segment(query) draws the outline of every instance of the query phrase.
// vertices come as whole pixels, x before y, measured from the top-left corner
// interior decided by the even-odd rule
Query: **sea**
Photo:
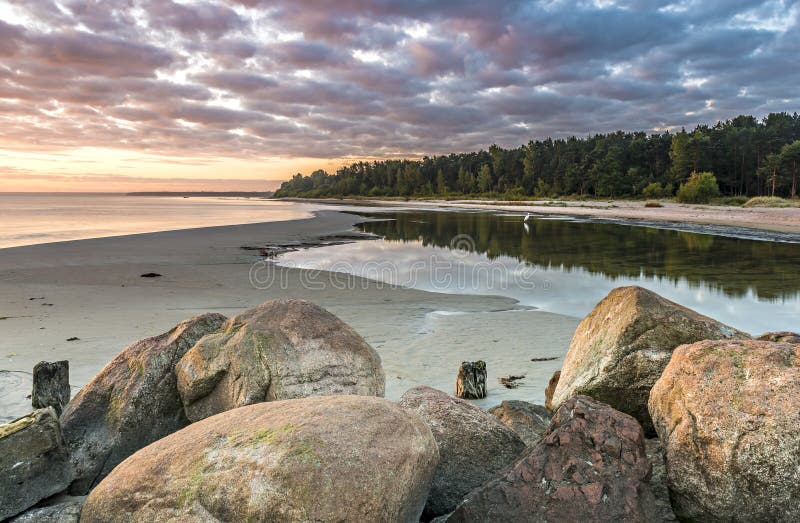
[[[293,220],[309,217],[317,205],[274,201],[261,198],[224,197],[130,196],[121,194],[75,193],[0,193],[0,249],[4,248],[44,243],[213,226]]]

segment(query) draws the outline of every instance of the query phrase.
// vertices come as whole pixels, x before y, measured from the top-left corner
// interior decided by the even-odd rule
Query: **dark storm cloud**
[[[0,7],[10,14],[0,22],[0,140],[9,147],[42,146],[67,147],[91,145],[163,152],[244,157],[287,156],[397,156],[469,150],[496,143],[513,147],[533,138],[693,125],[746,113],[762,116],[769,111],[798,109],[799,1],[701,0],[578,0],[477,2],[464,0],[313,0],[302,2],[283,0],[0,0]]]

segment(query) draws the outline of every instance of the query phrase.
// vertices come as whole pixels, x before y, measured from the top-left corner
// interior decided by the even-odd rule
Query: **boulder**
[[[784,331],[780,331],[776,332],[768,332],[763,334],[756,339],[763,341],[781,342],[788,343],[800,343],[800,334],[794,332]]]
[[[396,404],[381,398],[361,396],[330,396],[261,403],[228,411],[201,421],[156,442],[134,454],[110,473],[89,495],[82,511],[81,522],[186,521],[379,521],[418,522],[438,459],[437,447],[430,430],[420,419],[407,413]]]
[[[594,522],[615,521],[648,522],[657,520],[655,501],[649,485],[650,465],[645,454],[643,432],[640,425],[634,418],[586,396],[576,396],[563,404],[556,412],[543,440],[531,449],[507,474],[473,491],[445,521],[450,522],[484,522],[503,521],[526,522]]]
[[[47,500],[10,520],[10,523],[79,523],[81,510],[85,497],[57,496],[53,499]]]
[[[19,514],[44,499],[66,489],[70,485],[71,475],[68,454],[55,411],[51,408],[37,410],[26,416],[0,426],[0,520]]]
[[[496,417],[515,432],[527,446],[532,446],[540,441],[552,417],[552,413],[542,406],[520,400],[507,400],[495,407],[491,408],[488,412]]]
[[[656,437],[645,439],[645,446],[646,454],[651,466],[651,476],[649,482],[653,493],[655,497],[656,509],[658,513],[657,521],[678,521],[671,506],[667,481],[666,466],[663,445],[659,439]]]
[[[70,449],[76,479],[70,489],[73,494],[84,494],[120,462],[137,450],[189,424],[178,393],[174,371],[177,360],[203,336],[220,328],[226,318],[218,314],[206,314],[183,322],[165,334],[139,341],[127,348],[102,369],[70,402],[61,419],[65,438]]]
[[[486,386],[487,371],[485,362],[481,360],[474,362],[462,362],[458,372],[456,384],[456,397],[464,399],[481,399],[487,397]]]
[[[559,370],[552,375],[545,390],[545,407],[551,412],[555,412],[552,402],[553,395],[560,379],[561,371]]]
[[[613,289],[578,326],[563,364],[560,377],[552,399],[552,406],[556,408],[576,394],[588,395],[638,419],[648,435],[655,435],[647,408],[650,390],[669,361],[673,350],[680,345],[708,339],[751,339],[749,335],[677,304],[641,287],[632,286]]]
[[[679,519],[711,522],[734,521],[800,521],[800,374],[800,345],[759,341],[704,341],[676,349],[668,366],[652,390],[649,404],[651,416],[666,452],[667,478],[674,510]]]
[[[68,404],[71,394],[69,379],[69,362],[65,360],[56,362],[40,362],[33,367],[33,383],[31,399],[33,408],[38,409],[53,407],[57,415],[60,416],[64,407]]]
[[[347,395],[384,396],[385,379],[379,355],[367,342],[350,327],[328,311],[308,301],[295,299],[282,299],[268,302],[230,319],[220,332],[205,337],[181,359],[176,369],[179,390],[189,419],[195,421],[231,409],[260,402],[300,398],[312,396]]]
[[[427,386],[418,386],[404,393],[399,403],[406,410],[418,416],[430,427],[439,449],[440,458],[425,508],[424,517],[428,519],[451,512],[468,492],[505,472],[518,459],[525,449],[525,445],[518,435],[493,416],[468,402]]]

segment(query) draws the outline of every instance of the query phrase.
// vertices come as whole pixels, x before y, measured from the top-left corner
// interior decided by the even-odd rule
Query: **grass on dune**
[[[777,197],[755,197],[748,200],[743,206],[747,208],[760,207],[785,208],[792,207],[796,207],[800,206],[799,202]]]

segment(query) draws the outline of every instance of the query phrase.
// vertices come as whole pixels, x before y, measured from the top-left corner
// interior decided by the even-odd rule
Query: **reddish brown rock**
[[[545,393],[545,406],[548,410],[552,412],[555,410],[552,402],[552,398],[557,386],[560,379],[561,372],[560,370],[554,372],[546,388]]]
[[[193,424],[142,449],[119,465],[89,494],[80,516],[83,523],[194,521],[333,522],[348,521],[418,523],[438,458],[437,446],[427,425],[389,400],[363,396],[326,396],[256,404],[228,411]]]
[[[648,522],[657,520],[658,514],[649,484],[650,466],[645,453],[642,428],[635,419],[587,396],[576,396],[563,404],[556,413],[542,441],[520,460],[508,474],[473,491],[445,521],[452,522],[487,522],[502,521],[527,522],[602,522],[613,521]]]
[[[560,377],[552,399],[552,407],[556,408],[576,394],[588,395],[638,419],[648,435],[654,433],[647,407],[650,390],[669,361],[673,350],[680,345],[708,339],[751,339],[751,336],[666,299],[644,288],[633,286],[613,289],[578,326],[563,364]]]
[[[679,347],[652,391],[649,404],[651,416],[666,452],[667,476],[674,510],[679,519],[714,522],[733,521],[800,521],[800,375],[800,345],[759,341],[705,341]]]

